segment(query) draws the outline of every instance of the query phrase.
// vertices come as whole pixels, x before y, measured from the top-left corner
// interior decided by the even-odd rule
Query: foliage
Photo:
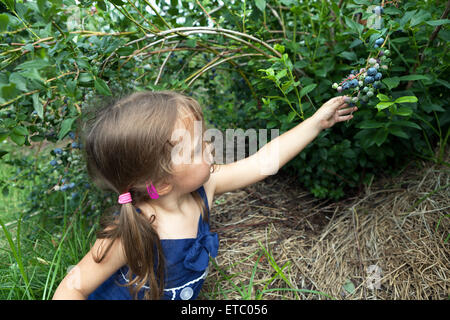
[[[344,75],[365,64],[374,52],[374,42],[381,36],[390,52],[390,67],[383,76],[379,90],[354,116],[353,120],[324,131],[283,169],[291,171],[317,197],[341,198],[350,190],[370,181],[381,169],[394,170],[414,156],[445,164],[443,157],[449,134],[450,111],[449,106],[448,1],[371,1],[361,0],[339,1],[255,0],[235,1],[200,0],[192,1],[82,1],[77,5],[73,0],[25,1],[1,0],[0,7],[0,156],[2,164],[17,168],[16,175],[0,182],[3,195],[7,196],[10,188],[25,180],[35,182],[23,211],[18,216],[15,234],[1,218],[0,223],[11,253],[9,271],[14,277],[4,282],[2,297],[10,299],[48,299],[66,272],[65,267],[78,262],[93,240],[94,218],[113,203],[111,196],[90,186],[81,158],[78,137],[79,124],[84,111],[98,95],[111,96],[124,91],[174,89],[192,95],[204,105],[207,119],[217,128],[280,128],[280,135],[312,115],[321,105],[336,94],[331,84],[342,81]],[[263,298],[263,293],[273,290],[293,290],[284,274],[289,262],[279,267],[262,245],[258,256],[265,256],[276,273],[289,288],[253,290],[253,279],[259,263],[254,266],[250,284],[235,288],[245,297]],[[32,145],[45,152],[34,157],[9,157],[12,147],[25,149]],[[372,8],[378,5],[384,6],[383,23],[377,28],[371,27]],[[224,274],[224,281],[232,281]]]
[[[334,1],[302,2],[291,0],[228,1],[225,5],[218,1],[155,1],[156,6],[147,1],[134,4],[130,1],[84,1],[77,6],[74,1],[66,0],[59,1],[15,2],[5,0],[0,18],[1,56],[0,95],[1,119],[0,140],[8,139],[19,146],[30,146],[31,142],[62,141],[71,130],[76,136],[79,121],[90,97],[96,94],[108,96],[122,90],[171,89],[185,91],[202,102],[208,119],[218,128],[279,128],[282,134],[309,116],[335,93],[330,87],[346,73],[365,63],[373,51],[374,41],[382,36],[390,52],[391,67],[382,81],[382,95],[378,94],[356,113],[353,120],[325,131],[283,169],[294,170],[300,181],[318,197],[341,198],[348,187],[353,188],[368,182],[381,167],[391,171],[413,155],[441,162],[448,137],[449,110],[444,108],[448,103],[448,23],[444,2],[412,1],[400,5],[399,1]],[[377,29],[370,26],[375,5],[384,6],[383,23]],[[66,164],[66,170],[75,174],[81,164]],[[401,101],[404,96],[416,96],[417,102]],[[438,142],[440,147],[439,154],[435,157],[432,146]],[[64,148],[64,152],[72,152],[72,146],[69,142]]]

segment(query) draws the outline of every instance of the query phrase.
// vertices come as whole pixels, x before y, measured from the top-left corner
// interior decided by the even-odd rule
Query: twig
[[[188,84],[189,87],[199,76],[200,76],[205,72],[211,68],[215,67],[223,63],[229,61],[227,60],[235,59],[247,56],[262,56],[262,54],[243,54],[241,55],[237,55],[230,57],[228,57],[213,64],[204,69],[195,76]]]
[[[217,25],[217,27],[220,27],[218,23],[211,17],[198,0],[196,0],[197,3],[201,8],[204,12],[215,25]]]
[[[164,60],[161,66],[156,79],[154,85],[157,85],[160,79],[164,68],[167,62],[172,54],[173,51],[169,51],[168,55],[167,56]],[[171,49],[175,49],[178,45],[181,42],[179,42]]]
[[[164,31],[157,34],[157,36],[164,36],[171,33],[187,31],[213,31],[212,33],[221,34],[231,34],[252,40],[262,45],[268,49],[276,55],[276,56],[281,57],[281,54],[269,45],[263,41],[250,35],[232,30],[220,28],[200,27],[179,27],[181,28],[176,28]],[[197,33],[203,33],[199,32]]]

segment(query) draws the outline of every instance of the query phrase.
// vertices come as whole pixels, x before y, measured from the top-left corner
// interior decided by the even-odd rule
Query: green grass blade
[[[2,219],[0,219],[0,224],[6,237],[12,252],[15,260],[19,268],[19,270],[27,288],[29,287],[29,284],[27,276],[25,270],[23,266],[23,262],[19,253],[15,245],[11,235],[7,228],[6,227]],[[28,290],[26,290],[28,297],[30,300],[33,298]],[[18,228],[18,233],[20,230],[20,228]],[[20,244],[19,247],[20,249]]]

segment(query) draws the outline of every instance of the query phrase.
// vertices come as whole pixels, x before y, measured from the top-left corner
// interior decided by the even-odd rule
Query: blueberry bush
[[[203,105],[208,122],[216,128],[280,128],[280,135],[312,115],[324,102],[336,95],[347,95],[351,103],[359,106],[354,118],[324,131],[296,157],[283,167],[317,197],[339,199],[369,183],[382,169],[394,175],[413,159],[427,159],[449,167],[443,158],[449,135],[450,110],[449,101],[448,45],[450,34],[448,29],[450,1],[402,1],[330,0],[326,1],[268,0],[221,1],[215,0],[95,1],[53,0],[22,1],[0,0],[0,190],[3,197],[2,210],[10,201],[21,202],[13,222],[0,216],[2,249],[0,253],[2,281],[0,299],[49,299],[70,266],[77,263],[91,247],[99,215],[114,204],[116,196],[100,190],[89,181],[82,158],[79,125],[90,108],[113,96],[137,90],[174,89],[193,96]],[[24,199],[12,197],[17,189],[24,191]],[[11,175],[3,175],[6,166]]]
[[[47,153],[46,169],[36,170],[37,164],[9,163],[20,168],[25,177],[43,175],[31,197],[41,198],[62,192],[78,201],[94,201],[98,195],[92,186],[86,200],[81,196],[88,183],[80,155],[79,125],[86,109],[97,96],[111,96],[123,91],[170,89],[182,91],[198,99],[204,107],[209,123],[218,128],[280,128],[280,135],[313,114],[322,104],[333,96],[345,94],[360,108],[352,120],[324,131],[302,152],[284,167],[317,197],[337,199],[371,181],[380,169],[395,173],[410,159],[417,157],[449,165],[442,159],[449,135],[450,110],[449,105],[448,1],[367,1],[363,0],[333,1],[259,0],[222,2],[217,0],[135,2],[118,0],[110,1],[21,1],[1,0],[0,5],[0,115],[0,140],[19,148],[56,143],[60,146]],[[9,181],[1,181],[2,192],[7,195]],[[0,152],[2,157],[9,152],[4,148]]]

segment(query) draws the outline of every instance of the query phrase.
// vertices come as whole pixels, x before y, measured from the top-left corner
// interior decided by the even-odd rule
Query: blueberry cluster
[[[367,60],[367,64],[365,68],[360,68],[359,71],[353,69],[351,72],[346,78],[342,79],[341,84],[333,83],[332,88],[337,90],[340,93],[354,95],[349,102],[353,105],[355,103],[359,101],[363,105],[367,103],[370,97],[374,96],[376,89],[380,89],[382,86],[381,80],[383,77],[383,72],[387,71],[389,68],[390,59],[387,57],[390,55],[390,51],[382,48],[385,42],[384,37],[377,38],[374,43],[374,49],[378,49],[374,58],[372,57]],[[382,6],[377,6],[371,11],[380,16],[383,12]],[[350,92],[344,92],[348,90]]]
[[[340,83],[342,84],[334,83],[331,87],[341,93],[347,90],[356,95],[352,100],[353,102],[357,102],[361,100],[363,104],[369,100],[367,99],[374,95],[375,89],[380,89],[382,85],[381,80],[383,76],[382,72],[388,69],[388,66],[384,64],[380,65],[381,61],[380,59],[369,58],[368,62],[370,66],[369,68],[362,68],[358,71],[353,69],[350,74]],[[384,56],[387,52],[383,52]]]
[[[75,151],[74,149],[81,149],[83,144],[73,141],[68,143],[64,149],[58,147],[54,148],[52,152],[55,158],[50,161],[50,165],[56,167],[60,165],[64,167],[67,166],[76,165],[80,163],[82,157],[80,153]],[[73,182],[67,182],[68,178],[62,178],[59,184],[55,185],[54,188],[55,191],[64,191],[69,190],[74,188],[78,185]],[[76,136],[74,132],[69,132],[68,136],[73,140],[75,140]],[[74,191],[71,195],[73,199],[79,197],[79,193]],[[90,185],[86,183],[84,187],[89,189]],[[56,171],[59,168],[55,168]]]

